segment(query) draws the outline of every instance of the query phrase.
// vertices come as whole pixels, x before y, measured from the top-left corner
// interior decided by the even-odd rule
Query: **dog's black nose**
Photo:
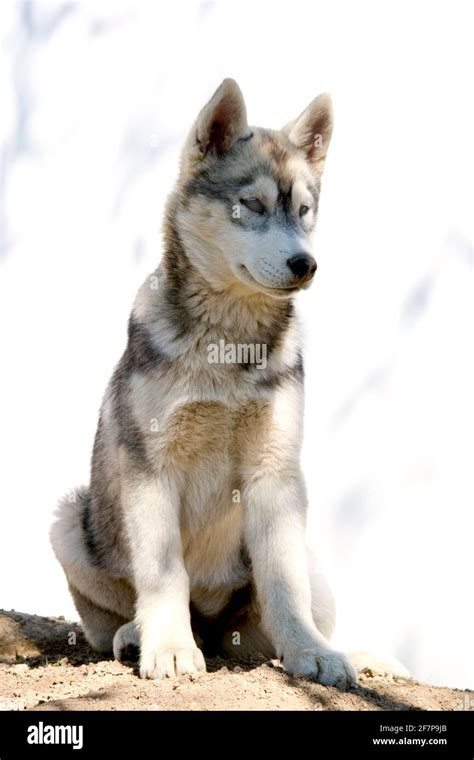
[[[309,274],[313,275],[317,268],[317,264],[314,258],[308,254],[302,253],[291,257],[287,260],[287,264],[293,274],[297,277],[301,279]]]

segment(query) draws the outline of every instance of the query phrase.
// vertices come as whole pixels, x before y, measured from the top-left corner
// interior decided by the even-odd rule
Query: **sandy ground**
[[[368,669],[360,674],[359,685],[349,692],[343,693],[334,688],[326,688],[307,680],[288,677],[277,661],[265,662],[261,659],[237,663],[217,658],[207,661],[208,670],[206,674],[156,682],[139,680],[135,662],[121,664],[98,655],[89,648],[78,625],[59,618],[46,618],[14,612],[0,611],[0,709],[7,710],[461,710],[468,704],[474,704],[474,693],[429,686],[405,678],[388,676]]]

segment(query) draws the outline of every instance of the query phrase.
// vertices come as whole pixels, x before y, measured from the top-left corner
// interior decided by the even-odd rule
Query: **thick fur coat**
[[[52,532],[52,544],[66,575],[89,642],[99,650],[112,650],[119,659],[129,643],[139,647],[141,677],[156,678],[206,669],[203,651],[222,651],[238,656],[256,649],[270,657],[279,657],[289,673],[310,676],[325,684],[348,687],[356,676],[345,656],[332,650],[328,642],[334,623],[333,599],[305,543],[306,493],[299,462],[302,434],[303,400],[303,366],[298,323],[293,308],[293,295],[310,285],[317,267],[311,252],[323,167],[333,126],[329,96],[318,96],[298,119],[279,131],[248,127],[243,95],[234,80],[225,80],[200,114],[184,147],[177,185],[166,206],[162,263],[140,288],[129,321],[128,344],[105,393],[93,450],[90,486],[62,500]]]

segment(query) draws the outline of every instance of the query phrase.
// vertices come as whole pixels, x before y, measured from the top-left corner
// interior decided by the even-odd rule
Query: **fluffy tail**
[[[55,514],[55,518],[50,531],[50,539],[53,550],[58,560],[65,569],[75,561],[82,562],[83,554],[83,523],[86,505],[89,501],[89,489],[85,486],[81,486],[68,492],[60,500]]]

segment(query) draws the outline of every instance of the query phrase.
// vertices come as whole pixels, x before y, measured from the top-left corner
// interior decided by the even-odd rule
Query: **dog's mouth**
[[[312,280],[302,282],[297,285],[293,285],[285,287],[276,287],[263,284],[252,275],[247,267],[242,263],[239,268],[242,277],[246,283],[251,285],[254,288],[267,293],[275,297],[288,297],[290,295],[308,287]]]

